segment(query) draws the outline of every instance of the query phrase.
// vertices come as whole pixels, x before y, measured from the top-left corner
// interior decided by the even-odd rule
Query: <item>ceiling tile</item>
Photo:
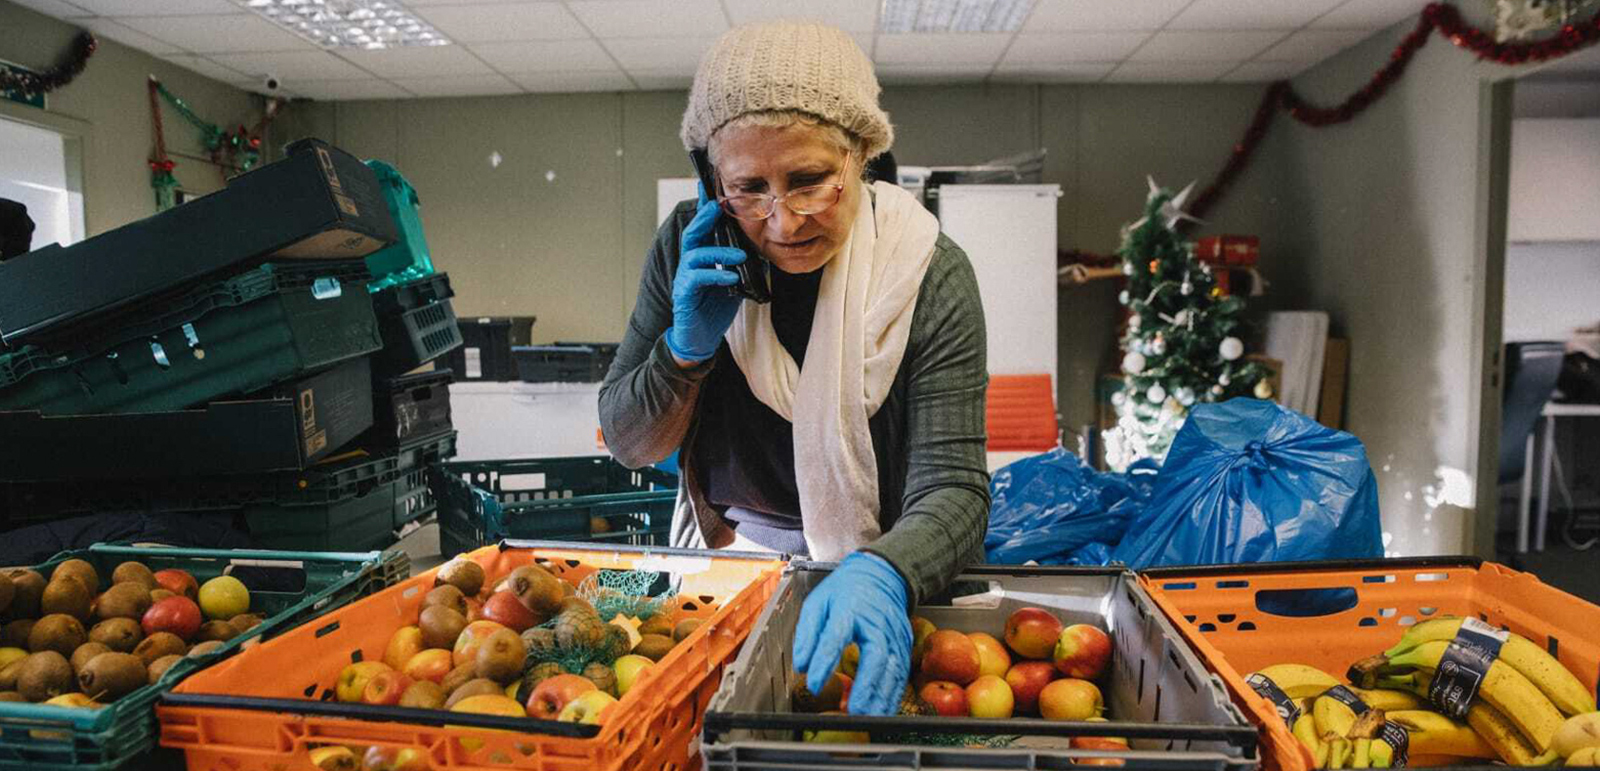
[[[1169,23],[1168,29],[1238,30],[1254,29],[1298,29],[1320,15],[1341,4],[1344,0],[1196,0]]]
[[[522,88],[505,77],[497,74],[477,75],[411,79],[395,79],[394,84],[421,97],[459,97],[516,94],[524,93]]]
[[[177,65],[212,79],[227,82],[250,80],[256,85],[260,86],[260,81],[251,79],[253,72],[236,70],[220,64],[207,57],[195,55],[170,55],[163,58]]]
[[[879,66],[876,71],[881,82],[887,85],[925,85],[971,83],[983,82],[993,68],[987,65],[957,64],[898,64]]]
[[[416,13],[456,42],[582,39],[591,37],[578,20],[559,3],[534,2],[514,4],[441,6],[416,9]]]
[[[1109,62],[1121,61],[1152,34],[1140,31],[1125,32],[1091,32],[1036,34],[1020,34],[1007,50],[1003,61],[1007,63]]]
[[[485,43],[471,44],[466,47],[497,70],[507,73],[536,72],[617,71],[617,65],[602,47],[593,40],[575,40],[571,41],[547,41],[504,43]]]
[[[272,51],[317,50],[315,45],[253,14],[245,13],[237,15],[226,15],[135,17],[118,18],[119,22],[151,36],[196,53],[227,53]]]
[[[1111,62],[1095,63],[1036,64],[1022,63],[1001,63],[990,80],[997,82],[1026,83],[1072,83],[1095,82],[1100,80],[1115,68],[1118,64]]]
[[[83,9],[62,0],[12,0],[16,4],[55,18],[68,18],[78,16],[93,15]]]
[[[1197,62],[1181,63],[1125,62],[1112,71],[1105,81],[1111,83],[1182,83],[1213,82],[1221,75],[1234,67],[1234,62]]]
[[[703,37],[691,38],[672,37],[662,38],[611,39],[601,41],[625,70],[650,68],[669,69],[694,73],[704,52],[715,42],[715,38]]]
[[[700,37],[719,34],[730,28],[718,0],[570,0],[567,5],[595,35],[601,38],[657,37],[667,35]]]
[[[1312,22],[1311,26],[1317,28],[1335,28],[1375,30],[1386,28],[1404,19],[1416,19],[1429,0],[1347,0],[1349,1]]]
[[[255,76],[274,75],[289,83],[299,80],[332,80],[361,79],[371,77],[368,73],[326,51],[297,51],[291,52],[231,54],[212,54],[210,58],[223,65],[246,75]]]
[[[1161,28],[1193,0],[1138,0],[1109,3],[1105,0],[1038,0],[1022,29],[1026,33],[1041,32],[1119,30],[1153,30]]]
[[[1270,82],[1292,78],[1312,64],[1304,61],[1289,62],[1285,61],[1253,61],[1243,63],[1236,69],[1222,76],[1221,82],[1236,83]]]
[[[375,79],[364,80],[339,80],[303,81],[292,84],[289,90],[298,95],[314,99],[331,100],[405,99],[412,95],[386,81]]]
[[[1295,33],[1283,41],[1261,53],[1257,58],[1264,60],[1283,61],[1318,62],[1360,42],[1372,33],[1353,30],[1303,30]]]
[[[417,78],[491,74],[492,70],[461,46],[406,47],[377,50],[341,50],[338,56],[363,69],[383,78]]]
[[[512,74],[508,76],[526,91],[537,93],[585,92],[604,91],[629,91],[634,90],[633,82],[620,72],[594,72],[545,72]]]
[[[880,3],[857,0],[809,0],[803,4],[782,2],[776,3],[771,0],[723,0],[729,17],[734,24],[742,24],[755,21],[776,20],[811,20],[820,21],[850,32],[871,32],[875,29]]]
[[[74,20],[74,21],[99,36],[157,55],[184,53],[182,48],[154,38],[109,19],[96,18]]]
[[[71,0],[72,4],[80,7],[94,15],[115,17],[119,16],[216,15],[241,13],[241,7],[226,0]]]
[[[1239,61],[1249,59],[1286,36],[1284,31],[1161,31],[1152,36],[1150,40],[1129,58],[1136,61],[1165,62],[1194,62]]]
[[[875,52],[875,60],[881,64],[992,64],[998,60],[1013,35],[996,33],[976,33],[970,34],[943,33],[939,34],[891,34],[878,36]]]

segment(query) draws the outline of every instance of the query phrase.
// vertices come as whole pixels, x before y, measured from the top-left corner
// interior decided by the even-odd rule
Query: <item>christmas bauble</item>
[[[1118,303],[1124,306],[1128,305],[1130,300],[1130,296],[1127,290],[1122,290],[1118,296]]]
[[[1133,265],[1129,262],[1124,262],[1122,265],[1122,272],[1124,275],[1131,276],[1133,273]]]
[[[1218,386],[1223,387],[1227,387],[1231,382],[1231,378],[1227,373],[1223,373],[1218,378]]]
[[[1213,396],[1218,397],[1222,396],[1224,392],[1224,388],[1220,385],[1216,385],[1211,388],[1210,392]]]
[[[1112,395],[1111,400],[1114,406],[1121,407],[1126,403],[1126,397],[1124,393],[1119,391]]]
[[[1143,355],[1135,351],[1129,351],[1125,356],[1122,362],[1122,367],[1123,371],[1131,375],[1138,375],[1143,371],[1146,365],[1146,360]]]
[[[1140,329],[1142,325],[1142,316],[1138,315],[1131,315],[1128,321],[1128,326],[1130,330],[1136,331]]]
[[[1157,356],[1164,355],[1166,351],[1166,344],[1163,336],[1157,335],[1146,346],[1149,353]]]
[[[1192,294],[1194,286],[1189,281],[1185,280],[1180,286],[1179,290],[1181,295],[1186,296]]]
[[[1154,384],[1147,390],[1146,395],[1147,401],[1153,404],[1158,404],[1165,400],[1166,396],[1166,390],[1159,384]]]
[[[1173,318],[1173,326],[1187,326],[1191,317],[1191,313],[1188,309],[1184,309],[1177,312]]]
[[[1174,391],[1174,397],[1180,405],[1187,407],[1193,404],[1195,400],[1195,395],[1193,390],[1187,387],[1180,387]]]
[[[1253,391],[1254,395],[1259,399],[1268,399],[1272,397],[1274,392],[1272,387],[1269,381],[1264,379],[1257,382]]]
[[[1221,343],[1219,347],[1219,352],[1223,359],[1227,361],[1233,361],[1238,359],[1243,353],[1244,349],[1242,341],[1235,337],[1227,337]]]

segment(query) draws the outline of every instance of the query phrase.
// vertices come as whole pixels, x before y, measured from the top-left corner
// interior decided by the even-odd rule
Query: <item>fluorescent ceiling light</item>
[[[327,48],[385,49],[394,47],[451,45],[451,41],[436,29],[415,15],[396,0],[242,0],[246,7],[281,27]]]
[[[886,33],[954,33],[1015,32],[1021,27],[1036,0],[883,0],[880,31]]]

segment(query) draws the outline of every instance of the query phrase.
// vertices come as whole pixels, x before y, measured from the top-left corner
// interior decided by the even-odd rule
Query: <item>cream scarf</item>
[[[939,233],[938,220],[910,194],[896,186],[880,181],[871,188],[877,196],[861,195],[856,220],[843,248],[824,268],[803,371],[780,344],[772,326],[770,305],[744,302],[725,338],[755,397],[793,425],[795,467],[804,534],[812,560],[835,561],[880,536],[878,473],[868,421],[885,400],[904,356],[918,294]]]

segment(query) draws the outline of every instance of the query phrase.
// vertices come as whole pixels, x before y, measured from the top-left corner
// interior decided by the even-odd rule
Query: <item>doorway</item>
[[[81,168],[81,141],[74,135],[0,116],[0,175],[0,197],[23,203],[34,224],[32,250],[55,242],[65,246],[81,240],[85,237],[85,223]]]

